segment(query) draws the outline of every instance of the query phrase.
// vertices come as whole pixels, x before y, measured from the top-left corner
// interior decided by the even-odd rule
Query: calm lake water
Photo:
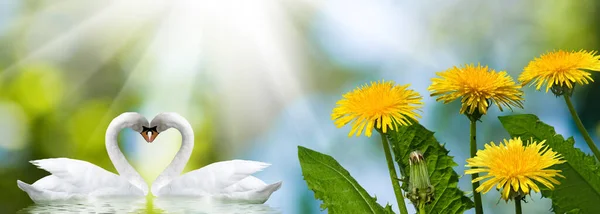
[[[71,201],[35,204],[21,210],[17,213],[158,213],[215,213],[240,214],[244,213],[257,214],[271,214],[282,213],[280,210],[273,208],[266,204],[248,204],[216,201],[212,200],[183,198],[146,198],[132,199],[118,198],[116,199],[100,199],[81,201]]]

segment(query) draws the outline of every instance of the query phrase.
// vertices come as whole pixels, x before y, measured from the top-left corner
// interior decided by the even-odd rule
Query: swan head
[[[131,112],[125,112],[117,117],[113,121],[123,121],[123,128],[130,128],[135,131],[141,134],[147,142],[152,142],[158,133],[152,128],[151,128],[150,124],[146,118],[139,113]]]
[[[153,139],[162,132],[167,130],[171,128],[181,129],[182,127],[179,126],[187,126],[191,127],[191,126],[187,120],[178,114],[173,112],[165,112],[157,115],[153,118],[149,125],[149,127],[153,129],[151,130],[156,132],[156,136],[155,135]]]
[[[158,136],[157,127],[155,126],[144,126],[143,125],[142,130],[140,133],[143,137],[148,143],[152,143],[157,136]]]

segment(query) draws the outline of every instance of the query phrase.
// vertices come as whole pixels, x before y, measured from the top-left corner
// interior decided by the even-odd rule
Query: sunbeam
[[[109,61],[115,58],[117,53],[124,52],[131,52],[131,55],[139,55],[140,53],[126,49],[129,48],[134,50],[136,49],[128,45],[133,44],[143,49],[148,45],[145,40],[139,41],[133,41],[133,40],[145,37],[140,34],[152,30],[154,22],[155,22],[161,18],[165,8],[158,10],[152,13],[147,13],[135,18],[127,18],[132,16],[127,10],[122,10],[118,13],[114,13],[111,19],[105,19],[102,31],[110,33],[103,34],[103,37],[95,40],[104,40],[96,43],[101,43],[106,44],[101,46],[102,50],[98,50],[97,56],[98,60],[88,60],[86,64],[82,66],[80,66],[82,74],[78,82],[74,83],[72,89],[65,95],[68,97],[72,94],[77,91],[89,81],[94,81],[89,79],[100,70],[99,69]],[[115,22],[114,20],[119,20],[119,22]]]
[[[193,91],[198,89],[194,84],[196,78],[201,70],[202,56],[201,42],[203,37],[201,25],[198,24],[199,18],[198,8],[194,1],[175,1],[172,6],[174,11],[167,15],[156,36],[156,42],[150,50],[156,58],[148,70],[149,79],[144,87],[144,92],[149,95],[142,110],[147,116],[149,120],[159,112],[178,112],[190,119],[190,123],[194,124],[193,117],[195,111],[202,111],[202,107],[195,106],[191,101]],[[139,156],[136,161],[140,172],[147,181],[153,181],[172,159],[179,146],[180,137],[177,132],[172,130],[162,134],[160,138],[150,145],[137,148]]]
[[[18,61],[4,68],[0,75],[0,80],[4,80],[18,70],[19,66],[35,61],[60,61],[55,57],[62,54],[72,54],[68,47],[72,47],[87,42],[92,38],[101,33],[109,37],[103,38],[105,43],[111,44],[100,50],[101,59],[95,64],[89,65],[90,71],[94,71],[99,67],[116,52],[121,45],[125,44],[137,27],[143,26],[144,22],[149,20],[161,10],[165,10],[162,5],[154,3],[138,4],[136,6],[143,6],[144,10],[136,10],[132,11],[131,8],[136,2],[141,3],[141,1],[118,1],[111,2],[106,6],[100,9],[96,9],[96,12],[71,27],[60,35],[37,47],[32,51],[27,53]],[[30,19],[43,18],[45,13],[51,13],[49,9],[45,9],[32,16]],[[57,4],[48,8],[57,9]],[[120,38],[116,36],[123,36],[124,34],[125,38]],[[94,7],[94,4],[89,5]]]
[[[131,90],[140,88],[144,81],[140,81],[147,77],[148,72],[146,67],[153,62],[154,58],[154,51],[155,47],[158,42],[158,35],[162,29],[158,26],[156,33],[152,37],[146,47],[144,52],[140,54],[138,61],[131,67],[127,69],[131,71],[128,72],[124,82],[120,90],[113,99],[112,102],[104,115],[100,121],[107,121],[113,116],[116,107],[118,103],[122,101],[124,93]],[[101,125],[106,123],[98,123],[98,125],[90,135],[89,143],[92,139],[92,138],[97,136],[104,131],[105,127]],[[165,12],[170,11],[170,6],[162,8]],[[84,145],[88,146],[89,142]],[[164,21],[161,25],[165,25]]]
[[[279,112],[285,104],[304,93],[301,73],[305,70],[301,64],[304,57],[295,51],[303,49],[297,45],[303,43],[292,26],[288,25],[287,17],[280,10],[286,9],[275,1],[249,1],[203,1],[202,7],[206,13],[200,13],[207,24],[203,25],[206,51],[206,70],[214,85],[213,93],[218,97],[220,120],[216,123],[220,130],[227,130],[227,135],[222,136],[223,140],[219,146],[223,148],[235,148],[235,150],[227,149],[227,155],[232,155],[247,147],[242,144],[244,139],[255,137],[253,133],[259,133],[267,128],[272,120],[275,112]]]
[[[91,15],[87,18],[72,27],[67,31],[52,39],[50,41],[28,53],[18,61],[4,68],[2,72],[0,72],[0,81],[6,79],[6,76],[9,76],[18,70],[19,66],[35,60],[44,60],[44,57],[48,57],[51,59],[57,52],[61,52],[64,47],[72,46],[71,44],[78,40],[81,36],[82,32],[87,31],[91,28],[96,28],[98,23],[105,19],[109,18],[110,10],[114,10],[116,6],[114,3],[104,8],[100,9],[96,13]],[[36,15],[42,14],[40,13]]]

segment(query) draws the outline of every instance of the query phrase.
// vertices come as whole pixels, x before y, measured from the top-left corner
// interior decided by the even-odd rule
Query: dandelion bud
[[[409,186],[410,191],[407,194],[407,196],[417,208],[433,201],[434,192],[434,188],[430,183],[429,175],[426,162],[422,153],[418,151],[414,151],[410,153],[409,158],[410,169]]]

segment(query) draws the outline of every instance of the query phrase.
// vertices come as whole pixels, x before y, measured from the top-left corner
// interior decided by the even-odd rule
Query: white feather
[[[116,137],[119,131],[125,127],[133,125],[140,121],[141,114],[133,113],[124,113],[113,120],[107,129],[106,138],[106,147],[111,160],[121,175],[114,174],[91,163],[85,161],[66,158],[54,158],[29,161],[34,165],[41,169],[48,171],[51,175],[46,176],[32,184],[28,184],[19,180],[17,182],[18,187],[27,193],[35,203],[49,201],[79,199],[118,196],[143,196],[147,194],[147,185],[135,170],[127,162],[121,151],[118,148]],[[147,120],[143,119],[146,123],[142,125],[147,125]]]
[[[282,182],[267,185],[266,183],[251,175],[257,172],[261,171],[271,164],[261,162],[244,160],[235,160],[219,162],[211,164],[199,169],[180,175],[185,165],[190,158],[194,143],[194,135],[191,126],[187,120],[175,113],[161,113],[154,118],[150,125],[159,127],[159,132],[163,131],[169,128],[174,128],[180,130],[182,137],[182,145],[173,160],[169,165],[153,183],[151,190],[155,196],[181,196],[206,198],[206,197],[232,201],[239,201],[249,203],[262,203],[266,202],[272,193],[280,188]]]

